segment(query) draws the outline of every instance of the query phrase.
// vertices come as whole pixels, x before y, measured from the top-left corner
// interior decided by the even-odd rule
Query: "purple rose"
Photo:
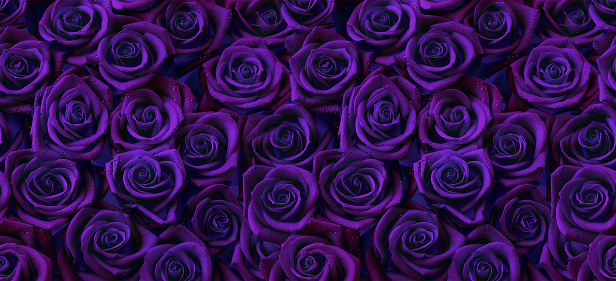
[[[188,0],[173,0],[169,4],[164,12],[156,18],[156,23],[162,27],[166,28],[175,48],[175,52],[179,55],[189,54],[201,52],[208,53],[214,52],[221,46],[223,39],[232,17],[232,11],[221,7],[207,0],[190,1]]]
[[[117,20],[116,16],[112,15],[108,6],[91,0],[60,0],[52,3],[45,11],[38,25],[38,29],[42,38],[48,42],[55,49],[66,52],[70,54],[79,55],[93,50],[107,33],[112,22]]]
[[[95,54],[98,58],[98,70],[102,78],[112,86],[122,91],[131,90],[143,86],[149,81],[168,58],[172,58],[175,53],[171,39],[165,29],[159,26],[146,22],[134,22],[122,26],[122,28],[119,32],[110,34],[104,37],[100,42],[98,46],[98,50]],[[133,1],[141,3],[142,1]]]
[[[578,260],[585,260],[587,256],[587,252],[589,243],[582,243],[570,240],[564,235],[559,230],[556,219],[553,217],[548,230],[548,238],[542,250],[539,263],[553,280],[563,281],[570,280],[574,280],[570,271],[572,269],[572,265]]]
[[[148,250],[140,271],[140,280],[150,280],[154,281],[173,280],[200,281],[208,281],[212,279],[212,262],[207,248],[194,234],[184,227],[180,225],[173,225],[166,229],[158,238],[159,242],[158,245]]]
[[[0,244],[0,261],[2,261],[2,265],[0,268],[3,280],[28,280],[41,281],[52,280],[52,261],[45,255],[30,247],[9,242],[10,243]]]
[[[178,130],[175,136],[178,150],[182,158],[188,174],[188,179],[195,185],[201,187],[206,187],[212,184],[221,183],[229,180],[237,167],[240,152],[239,141],[239,129],[237,123],[230,114],[222,112],[206,112],[202,113],[190,113],[186,115],[186,119],[183,127]]]
[[[510,190],[500,199],[496,212],[495,220],[497,226],[501,233],[511,241],[520,255],[526,254],[545,241],[547,238],[549,224],[551,219],[550,208],[548,203],[537,187],[527,184],[523,184],[515,187]]]
[[[335,0],[306,0],[308,1],[300,0],[279,0],[280,6],[280,12],[284,20],[287,22],[289,26],[302,29],[306,29],[317,26],[324,22],[334,12]]]
[[[375,227],[373,236],[374,246],[374,252],[369,251],[366,258],[366,265],[372,280],[402,280],[410,278],[417,280],[439,280],[446,276],[447,269],[456,250],[465,244],[465,237],[452,227],[441,222],[436,214],[427,211],[413,210],[407,210],[399,208],[393,208],[388,210]],[[380,269],[380,265],[385,265],[383,273]]]
[[[280,248],[280,243],[275,243],[266,241],[259,238],[259,236],[255,235],[251,229],[247,218],[245,218],[241,226],[239,243],[237,244],[232,257],[232,264],[238,271],[244,280],[253,281],[264,280],[263,272],[260,269],[261,261],[270,256],[278,257]]]
[[[608,30],[612,32],[616,31],[616,3],[612,1],[608,0],[590,0],[588,7],[588,13],[590,17],[598,27]]]
[[[515,94],[530,104],[544,108],[555,109],[566,107],[575,107],[583,109],[591,103],[598,97],[597,72],[576,48],[572,40],[564,37],[559,39],[548,39],[532,50],[529,55],[522,58],[511,64],[511,74],[509,78],[510,88],[515,89]]]
[[[614,280],[616,273],[616,269],[614,265],[616,262],[616,237],[612,235],[600,235],[590,244],[587,257],[579,269],[577,280]]]
[[[378,53],[382,55],[386,55],[399,52],[406,44],[414,32],[417,19],[415,9],[407,1],[395,0],[365,0],[358,5],[353,11],[346,25],[346,29],[350,38],[358,43],[361,48]]]
[[[616,112],[610,105],[598,103],[600,104],[594,104],[585,109],[580,115],[557,115],[552,130],[552,154],[557,164],[561,164],[581,166],[601,165],[616,169],[616,139],[614,135],[616,128],[613,121],[616,121]]]
[[[231,33],[235,40],[240,38],[261,37],[269,44],[279,44],[284,42],[284,38],[290,34],[293,29],[286,21],[281,12],[280,0],[234,0],[232,5],[238,17],[234,17],[234,22],[229,26],[232,26]]]
[[[388,77],[380,73],[385,71],[376,71],[349,95],[344,98],[340,129],[341,147],[344,151],[357,148],[378,159],[391,159],[402,160],[406,157],[411,147],[417,121],[417,113],[420,107],[421,101],[419,89],[410,82],[401,76],[394,76]]]
[[[548,152],[547,143],[547,128],[544,122],[537,113],[530,112],[517,112],[513,113],[497,113],[493,115],[493,125],[485,131],[485,146],[491,159],[497,180],[506,187],[513,187],[521,184],[530,183],[537,180],[545,167]]]
[[[170,141],[184,118],[184,113],[192,112],[192,105],[194,98],[186,85],[180,83],[176,83],[171,79],[158,77],[143,88],[125,93],[119,103],[111,114],[110,137],[115,148],[119,150],[150,149],[163,145],[171,147]]]
[[[47,154],[35,156],[33,150],[18,150],[8,155],[5,165],[5,173],[10,183],[13,197],[15,214],[25,222],[41,228],[48,229],[59,227],[65,224],[81,209],[91,204],[96,194],[96,188],[93,176],[84,165],[80,164],[78,169],[77,163],[67,159],[62,159],[58,154]]]
[[[342,248],[342,231],[339,225],[313,220],[309,227],[309,231],[292,235],[282,244],[279,256],[272,256],[268,257],[267,262],[261,269],[265,272],[266,280],[330,280],[359,281],[360,277],[360,260]]]
[[[176,150],[153,151],[135,150],[128,152],[117,154],[111,161],[106,163],[106,175],[110,190],[121,202],[123,207],[136,209],[149,220],[159,224],[168,224],[176,221],[177,199],[178,193],[183,189],[186,173],[181,158]]]
[[[460,22],[477,4],[478,0],[450,0],[446,1],[440,0],[417,0],[422,13],[432,15],[442,16],[456,22]]]
[[[346,40],[338,33],[320,28],[315,28],[308,35],[299,49],[289,60],[291,74],[292,101],[304,104],[309,110],[321,113],[332,112],[339,112],[341,108],[338,101],[346,94],[351,92],[360,78],[361,71],[370,67],[362,65],[363,58],[360,58],[360,54],[355,44]],[[296,36],[293,40],[299,40]]]
[[[483,53],[480,41],[473,29],[456,22],[440,22],[443,20],[433,20],[439,23],[432,24],[426,20],[422,24],[429,27],[429,29],[424,27],[416,29],[417,31],[409,41],[406,48],[406,68],[412,80],[424,88],[432,91],[442,89],[451,86],[460,78],[475,59],[481,57]]]
[[[309,169],[312,165],[314,157],[317,153],[323,150],[329,145],[331,136],[330,131],[321,136],[318,131],[314,120],[310,113],[299,104],[285,104],[274,112],[272,115],[250,115],[245,125],[243,138],[244,148],[244,155],[250,163],[272,166],[293,165]]]
[[[0,12],[3,14],[2,19],[0,19],[0,26],[4,27],[9,26],[18,20],[25,12],[27,5],[27,0],[6,0],[0,9]]]
[[[280,166],[275,168],[257,165],[250,168],[243,174],[244,216],[248,218],[251,230],[261,239],[272,242],[283,243],[290,233],[304,229],[315,212],[319,195],[316,179],[309,171],[293,166]]]
[[[612,41],[611,47],[604,52],[597,60],[599,74],[600,100],[612,104],[616,104],[616,67],[614,64],[614,60],[616,60],[616,46],[615,41],[609,40]]]
[[[322,201],[320,207],[329,220],[345,227],[356,229],[367,227],[373,224],[389,209],[397,205],[401,200],[409,195],[405,193],[402,179],[398,171],[399,167],[396,163],[392,166],[379,160],[369,158],[368,156],[357,152],[350,152],[339,150],[327,150],[318,154],[315,158],[313,172],[317,179]]]
[[[481,225],[468,235],[466,245],[458,249],[452,259],[452,262],[448,272],[448,280],[456,281],[469,280],[497,280],[520,281],[520,262],[515,248],[502,234],[492,227],[488,225]]]
[[[486,150],[480,149],[464,153],[446,150],[425,154],[420,161],[414,163],[414,173],[419,191],[431,202],[433,207],[445,209],[451,216],[465,224],[477,224],[484,221],[485,195],[491,189],[494,173]],[[473,216],[466,215],[473,212]]]
[[[589,7],[584,0],[533,0],[533,7],[543,9],[542,18],[538,26],[539,35],[544,39],[551,38],[558,38],[567,37],[572,39],[575,44],[584,44],[591,43],[594,36],[598,35],[601,29],[593,20],[593,18],[589,13]]]
[[[284,66],[268,48],[264,40],[256,38],[250,39],[241,39],[224,49],[221,55],[213,58],[203,64],[203,68],[200,73],[201,90],[205,93],[200,105],[200,111],[207,111],[211,103],[208,99],[212,99],[224,105],[236,108],[245,109],[264,108],[275,109],[289,99],[290,86],[288,80],[289,72]]]
[[[242,206],[230,188],[221,184],[215,184],[207,187],[197,194],[192,200],[190,204],[187,225],[190,230],[205,243],[208,248],[210,255],[214,256],[223,251],[239,238],[240,228],[243,219]]]
[[[63,280],[98,280],[102,278],[109,280],[119,279],[126,280],[137,280],[140,267],[148,250],[156,245],[157,237],[143,226],[132,221],[130,216],[119,211],[101,210],[90,208],[84,208],[78,212],[68,225],[65,233],[66,251],[60,251],[58,255],[58,263]]]
[[[101,81],[93,76],[85,75],[75,68],[63,74],[59,79],[36,98],[32,130],[32,145],[37,153],[45,150],[50,149],[70,159],[80,159],[93,160],[98,158],[105,142],[105,136],[109,123],[109,113],[112,108],[112,99],[113,91]]]
[[[11,197],[11,187],[9,182],[7,178],[4,174],[0,172],[0,218],[3,218],[4,216],[7,212],[9,205],[9,201]]]
[[[540,17],[540,10],[529,7],[515,0],[507,0],[503,1],[495,0],[480,0],[472,13],[463,18],[466,25],[474,28],[481,43],[485,54],[519,53],[524,52],[530,43],[535,29]]]
[[[564,165],[555,170],[551,175],[552,211],[552,216],[556,218],[558,229],[570,240],[588,244],[592,242],[598,235],[616,229],[616,211],[613,207],[616,190],[616,171],[599,165],[583,167],[585,168]]]
[[[8,27],[1,32],[0,37],[0,107],[3,111],[18,112],[31,111],[31,105],[21,104],[31,99],[40,92],[44,91],[50,81],[53,81],[54,77],[59,74],[63,63],[61,53],[51,51],[48,45],[43,42],[38,40],[28,32],[16,29],[12,27]]]
[[[7,122],[5,117],[0,112],[0,167],[4,166],[4,161],[9,153],[15,150],[21,146],[23,139],[24,134],[22,130],[18,131],[11,139],[11,133],[9,130],[9,125]]]
[[[495,111],[497,103],[499,111],[501,99],[495,86],[474,78],[464,77],[451,89],[445,89],[433,93],[427,104],[418,115],[419,122],[418,137],[423,149],[427,151],[437,151],[445,149],[462,150],[469,150],[481,148],[481,136],[488,126],[492,117],[491,109]]]

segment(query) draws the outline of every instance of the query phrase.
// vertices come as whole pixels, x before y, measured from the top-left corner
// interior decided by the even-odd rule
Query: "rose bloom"
[[[107,180],[110,190],[121,202],[122,207],[136,209],[148,220],[158,224],[169,224],[174,222],[178,219],[176,215],[177,207],[177,196],[183,188],[186,174],[181,158],[175,149],[154,151],[135,150],[115,155],[113,159],[105,164]]]
[[[49,229],[60,227],[68,223],[78,211],[92,203],[96,194],[96,188],[94,178],[87,165],[83,163],[77,163],[71,160],[65,159],[53,152],[43,153],[31,150],[17,150],[7,156],[4,171],[10,183],[15,214],[25,222],[41,228]]]
[[[176,132],[175,136],[177,148],[182,158],[188,174],[188,178],[192,184],[201,187],[206,187],[212,184],[221,183],[229,180],[237,167],[240,150],[239,144],[240,142],[238,125],[236,121],[229,113],[221,112],[203,112],[199,113],[187,113],[185,116],[184,126]]]
[[[613,265],[616,261],[616,237],[612,235],[599,235],[590,245],[586,258],[580,266],[577,277],[576,275],[577,280],[612,280],[616,274],[616,270]]]
[[[205,93],[199,109],[204,112],[210,104],[212,99],[226,106],[245,110],[259,108],[276,109],[289,98],[290,86],[288,82],[289,72],[273,53],[269,50],[263,38],[239,39],[228,47],[224,49],[221,55],[213,58],[206,62],[200,72],[201,89]]]
[[[3,15],[2,19],[0,19],[0,26],[5,27],[9,26],[14,23],[25,13],[27,5],[27,0],[7,0],[2,6],[1,11]]]
[[[156,72],[168,58],[172,58],[175,54],[172,41],[168,33],[164,28],[148,22],[133,22],[122,26],[119,32],[109,34],[102,39],[98,45],[98,49],[95,55],[98,59],[98,70],[102,78],[113,87],[123,91],[130,90],[143,86],[154,76]]]
[[[368,61],[363,58],[355,44],[346,40],[338,33],[320,28],[314,28],[305,39],[300,47],[289,60],[291,75],[292,101],[303,104],[308,110],[321,113],[341,112],[340,99],[346,94],[352,91],[361,76],[362,72],[369,68]],[[300,38],[295,36],[295,40]]]
[[[280,4],[280,12],[283,18],[288,24],[289,26],[307,30],[323,23],[334,12],[335,0],[310,0],[306,1],[286,0],[282,0]]]
[[[105,137],[109,122],[109,113],[112,108],[112,97],[113,91],[101,81],[93,76],[86,75],[77,68],[73,68],[60,76],[52,86],[48,87],[44,92],[37,96],[35,101],[36,109],[34,113],[32,131],[32,145],[35,150],[40,151],[50,149],[70,159],[77,159],[94,160],[98,157],[105,143]]]
[[[457,249],[464,245],[465,237],[451,226],[441,222],[436,214],[426,211],[408,210],[395,207],[388,210],[378,222],[373,232],[374,251],[368,251],[366,258],[366,264],[371,280],[403,280],[407,278],[412,278],[416,280],[440,280],[446,277],[447,269],[451,263],[451,259]]]
[[[601,101],[609,103],[613,105],[616,104],[616,66],[613,61],[616,60],[616,42],[611,39],[601,43],[608,45],[607,46],[608,49],[597,59],[598,70],[599,72],[599,79],[600,99]]]
[[[53,271],[52,268],[52,260],[44,254],[36,250],[36,244],[37,238],[41,237],[35,232],[35,228],[31,225],[7,219],[0,219],[0,259],[2,262],[0,268],[0,275],[3,280],[28,280],[43,281],[52,280]]]
[[[538,33],[544,40],[548,38],[558,38],[567,37],[572,39],[575,44],[584,44],[591,43],[594,37],[600,33],[602,27],[596,24],[589,10],[589,1],[581,0],[541,0],[539,1],[531,1],[534,7],[542,10],[542,15],[541,20],[538,25]]]
[[[406,158],[412,144],[417,122],[417,113],[421,105],[420,91],[411,82],[400,76],[392,76],[388,77],[380,73],[385,72],[376,70],[360,86],[356,87],[352,93],[344,97],[340,129],[341,146],[342,150],[359,149],[378,159],[393,159],[400,160]]]
[[[374,52],[380,55],[387,55],[401,51],[411,37],[415,29],[417,18],[415,9],[410,5],[404,1],[396,0],[365,0],[358,5],[353,11],[346,25],[346,29],[349,36],[352,40],[357,42],[361,48]]]
[[[65,233],[66,251],[59,251],[57,260],[63,280],[78,280],[78,278],[89,280],[101,278],[105,280],[121,279],[126,280],[137,280],[140,266],[147,251],[156,245],[157,237],[145,227],[132,220],[130,215],[118,211],[104,210],[89,208],[84,208],[77,213],[68,225]]]
[[[167,30],[175,48],[175,52],[179,55],[191,54],[200,52],[207,53],[215,52],[221,45],[225,34],[232,17],[232,11],[228,9],[221,7],[207,0],[189,1],[191,0],[173,0],[168,5],[165,11],[156,18],[156,23]]]
[[[445,209],[455,220],[465,224],[477,224],[484,221],[485,197],[487,192],[491,189],[494,173],[486,150],[480,149],[463,153],[450,150],[444,150],[425,154],[420,161],[414,163],[414,174],[418,187],[419,192],[427,198],[433,207]],[[469,217],[469,212],[473,214]]]
[[[486,150],[491,158],[497,181],[507,187],[513,187],[521,184],[534,182],[538,179],[545,166],[548,152],[547,141],[547,128],[544,122],[537,113],[529,112],[513,112],[511,113],[497,113],[493,115],[492,126],[487,129],[484,134]]]
[[[306,231],[299,234],[292,235],[282,244],[279,255],[270,255],[263,263],[261,269],[264,273],[265,280],[342,280],[346,281],[359,280],[360,276],[360,260],[342,248],[342,228],[338,225],[316,220],[312,220],[308,226]]]
[[[321,203],[319,203],[326,217],[333,222],[349,228],[356,229],[367,227],[373,224],[390,208],[396,205],[407,196],[400,173],[398,163],[387,163],[370,157],[358,151],[326,150],[316,155],[314,162],[313,171],[321,193]]]
[[[598,98],[597,72],[592,66],[576,48],[572,40],[564,37],[559,39],[550,39],[543,42],[531,51],[529,55],[522,58],[511,64],[509,83],[511,88],[515,89],[515,94],[528,103],[542,108],[557,109],[568,107],[573,107],[583,109]]]
[[[557,225],[560,231],[570,240],[587,244],[591,243],[598,235],[615,230],[616,224],[616,211],[613,207],[616,190],[616,171],[599,165],[588,166],[583,168],[574,166],[562,165],[551,174],[551,184],[552,216],[556,218]]]
[[[259,115],[253,114],[248,117],[244,130],[244,136],[242,137],[244,145],[244,155],[250,163],[272,166],[293,165],[304,168],[310,168],[317,153],[324,150],[329,145],[331,137],[331,131],[323,132],[317,131],[317,126],[311,114],[300,105],[291,103],[284,105],[278,109],[271,115]]]
[[[535,29],[540,17],[540,11],[525,5],[515,0],[507,0],[503,1],[495,0],[480,0],[474,10],[474,12],[469,13],[464,19],[465,25],[474,28],[483,48],[484,53],[488,55],[507,53],[523,53],[530,43]]]
[[[269,45],[283,43],[285,39],[294,29],[287,23],[283,14],[281,6],[284,2],[277,0],[232,0],[227,2],[227,7],[234,8],[236,16],[231,24],[231,34],[235,39],[257,37],[263,38]]]
[[[282,243],[290,234],[304,229],[315,212],[319,195],[316,179],[309,171],[293,166],[280,166],[275,168],[257,165],[250,168],[243,174],[244,216],[248,218],[251,230],[261,239],[276,243]]]
[[[616,119],[616,111],[608,104],[599,103],[591,105],[587,108],[579,115],[557,115],[552,130],[552,154],[557,164],[564,165],[562,164],[580,166],[601,165],[612,168],[616,168],[616,138],[613,136],[616,131],[616,124],[613,123]]]
[[[475,60],[481,58],[483,52],[480,41],[475,31],[471,28],[456,22],[450,22],[435,18],[425,18],[406,46],[406,69],[411,79],[423,88],[433,91],[442,89],[451,86],[459,79]]]

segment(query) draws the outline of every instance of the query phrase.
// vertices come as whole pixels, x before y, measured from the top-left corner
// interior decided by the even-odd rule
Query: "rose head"
[[[387,77],[379,74],[366,79],[363,83],[354,90],[350,96],[346,96],[343,103],[342,120],[340,128],[341,148],[347,150],[357,148],[378,159],[393,159],[400,160],[406,158],[413,141],[413,136],[417,122],[417,112],[420,107],[420,91],[411,82],[400,76]]]
[[[498,222],[497,226],[501,233],[511,241],[516,247],[518,254],[522,255],[527,253],[539,245],[547,239],[548,229],[551,217],[549,205],[537,187],[528,184],[524,184],[515,187],[507,192],[500,200],[496,212],[495,218]]]
[[[181,101],[190,100],[191,93],[184,91],[185,85],[178,83],[172,83],[172,79],[164,79],[159,82],[153,81],[148,88],[139,89],[127,92],[111,114],[110,138],[115,148],[119,150],[150,149],[167,144],[182,122],[185,112],[189,112],[186,107],[182,108]]]
[[[289,98],[290,87],[288,82],[289,72],[284,66],[268,48],[263,39],[253,38],[238,40],[224,50],[221,55],[211,59],[204,64],[200,74],[200,78],[202,90],[205,94],[202,103],[207,103],[206,97],[210,97],[224,105],[242,109],[267,108],[275,109]],[[199,105],[203,107],[208,105]]]
[[[91,51],[109,31],[110,17],[113,21],[113,17],[107,7],[91,0],[60,0],[54,2],[47,8],[40,21],[38,27],[41,37],[51,45],[55,49],[75,55],[79,55]]]
[[[588,244],[592,242],[597,235],[612,230],[616,227],[616,209],[613,208],[616,191],[616,171],[599,165],[589,166],[583,168],[564,165],[553,172],[551,176],[552,208],[552,215],[556,220],[559,230],[570,240]]]
[[[374,246],[374,252],[369,251],[366,263],[370,275],[373,280],[384,278],[383,273],[391,280],[402,280],[406,278],[421,280],[434,278],[436,280],[446,272],[452,257],[457,249],[464,245],[465,237],[449,225],[442,223],[436,215],[427,211],[413,210],[407,210],[394,207],[386,212],[376,225],[373,236]],[[372,272],[372,269],[379,268],[381,264],[392,264],[393,267],[386,266],[385,272]],[[371,264],[370,255],[376,256],[374,261],[379,263]]]
[[[176,221],[177,195],[182,190],[186,174],[181,158],[176,150],[153,151],[135,150],[118,154],[111,161],[106,163],[106,175],[110,190],[121,202],[123,207],[136,209],[149,220],[159,224],[168,224]]]
[[[616,44],[612,41],[611,47],[597,59],[597,63],[599,72],[600,100],[614,104],[616,103],[616,65],[613,63],[616,59]]]
[[[135,280],[144,257],[147,251],[156,245],[157,237],[143,226],[132,221],[129,215],[116,211],[85,208],[78,212],[69,224],[65,232],[66,252],[62,251],[58,255],[58,264],[64,264],[68,266],[60,266],[60,271],[64,279],[69,279],[73,276],[78,276],[84,280],[99,278],[103,278],[107,280],[118,279]],[[71,264],[78,265],[79,270],[75,272],[71,268]]]
[[[59,227],[65,224],[82,208],[92,203],[96,193],[94,179],[88,169],[80,165],[79,170],[76,163],[67,159],[63,159],[57,154],[45,154],[37,155],[31,150],[18,150],[8,155],[4,170],[11,185],[16,215],[25,222],[41,228],[48,229]]]
[[[330,131],[327,131],[321,138],[314,120],[310,113],[299,104],[285,104],[269,116],[261,115],[250,115],[245,125],[243,138],[244,146],[244,154],[250,163],[272,166],[293,165],[309,169],[312,165],[314,157],[317,153],[325,149],[330,144]]]
[[[358,229],[370,226],[374,223],[390,208],[396,205],[406,196],[402,179],[398,171],[400,167],[396,165],[390,166],[380,160],[372,159],[366,155],[355,152],[349,152],[338,150],[328,150],[318,153],[314,160],[313,172],[318,182],[321,194],[320,208],[329,220],[333,222],[349,228]]]
[[[616,112],[610,105],[598,103],[600,104],[594,104],[585,109],[580,115],[557,115],[552,132],[552,154],[557,164],[575,165],[580,166],[601,165],[612,168],[616,168],[616,138],[613,136],[616,131]]]
[[[302,46],[289,60],[291,74],[292,101],[304,104],[310,111],[325,112],[340,112],[340,106],[338,101],[347,93],[352,91],[361,75],[360,71],[364,68],[357,47],[351,42],[347,41],[340,35],[332,31],[316,28],[306,37]]]
[[[612,235],[600,235],[590,244],[587,257],[580,268],[577,276],[577,280],[612,280],[616,274],[616,269],[614,265],[616,262],[616,238]]]
[[[237,15],[232,24],[231,34],[236,40],[240,38],[261,37],[269,44],[278,44],[284,42],[284,38],[292,32],[292,27],[286,22],[285,18],[282,14],[281,1],[277,0],[236,0],[234,4],[234,9]]]
[[[178,130],[175,136],[178,150],[182,158],[188,174],[188,179],[195,185],[202,187],[206,187],[212,184],[222,183],[230,179],[237,166],[240,152],[239,141],[239,130],[237,122],[228,113],[220,112],[205,112],[203,113],[190,113],[186,115],[185,125]]]
[[[110,34],[106,36],[100,41],[96,55],[98,56],[98,69],[102,78],[115,88],[125,91],[137,88],[144,85],[149,81],[168,58],[172,58],[175,53],[171,39],[165,29],[159,26],[146,22],[135,22],[124,25],[119,32]]]
[[[520,262],[514,246],[502,234],[492,227],[488,225],[481,225],[468,235],[466,245],[458,249],[453,256],[451,265],[448,272],[448,280],[456,281],[469,280],[495,280],[520,281]]]
[[[597,72],[575,47],[574,43],[571,39],[562,38],[558,39],[548,39],[532,50],[529,55],[518,60],[511,64],[511,70],[512,74],[509,81],[519,97],[532,105],[544,108],[555,109],[566,107],[586,107],[581,103],[588,99],[587,103],[591,102],[598,97]]]
[[[606,0],[590,0],[590,3],[588,7],[588,13],[597,26],[606,29],[610,30],[611,32],[616,31],[616,19],[615,21],[616,13],[616,4],[614,1]]]
[[[12,27],[7,27],[0,35],[0,108],[4,111],[15,111],[21,103],[31,99],[40,92],[44,91],[50,81],[59,73],[62,66],[62,54],[51,51],[47,44],[38,40],[32,35],[25,31],[19,30]]]
[[[216,184],[207,187],[196,195],[190,204],[187,222],[188,227],[205,243],[208,248],[210,255],[214,256],[223,251],[239,238],[240,228],[243,218],[242,208],[241,205],[229,187],[221,184]]]
[[[170,2],[164,14],[159,15],[156,20],[157,24],[166,28],[173,43],[175,50],[178,55],[189,54],[200,52],[209,53],[216,51],[222,43],[223,39],[232,17],[231,10],[218,6],[211,2],[206,0],[195,1],[183,0],[175,0]]]
[[[474,28],[483,48],[484,53],[488,55],[495,54],[524,52],[530,43],[531,39],[540,17],[540,11],[513,0],[507,0],[503,1],[495,0],[482,0],[477,3],[474,12],[465,17],[464,21],[465,25]]]
[[[325,21],[334,12],[335,0],[280,0],[280,13],[289,26],[304,29],[308,29],[319,25]]]
[[[468,150],[478,146],[480,142],[482,133],[485,131],[492,118],[492,114],[488,102],[489,98],[487,85],[477,84],[482,85],[475,88],[446,89],[433,93],[428,103],[418,115],[419,122],[418,135],[422,148],[428,151],[436,151],[446,149],[458,150],[463,149]],[[469,79],[463,78],[463,84],[470,84],[475,79]]]
[[[541,21],[538,25],[539,34],[544,40],[548,38],[559,38],[566,37],[571,38],[577,44],[582,44],[591,43],[594,37],[600,32],[601,28],[593,21],[593,17],[589,12],[589,5],[586,3],[591,1],[577,0],[546,0],[542,1],[537,1],[535,7],[543,10],[543,15]]]
[[[495,113],[492,120],[493,125],[485,131],[485,146],[492,161],[492,164],[498,181],[505,186],[512,187],[526,183],[530,183],[538,179],[545,165],[548,152],[547,143],[547,129],[544,121],[540,118],[538,114],[530,112],[518,112],[514,113]]]
[[[0,26],[4,27],[9,26],[15,22],[25,13],[27,5],[27,0],[5,0],[1,2],[0,8],[0,12],[3,14],[2,19],[0,19]]]
[[[289,234],[303,229],[314,215],[319,194],[314,176],[306,170],[292,166],[280,166],[275,168],[257,165],[250,168],[243,174],[244,188],[244,216],[248,218],[251,230],[261,239],[282,244]]]
[[[0,244],[0,261],[2,261],[2,266],[0,269],[0,273],[3,279],[10,280],[29,280],[42,281],[51,280],[52,276],[52,261],[45,255],[30,247],[13,243]]]
[[[184,227],[180,225],[173,225],[166,229],[158,238],[159,242],[158,245],[148,250],[139,274],[140,280],[157,281],[177,280],[188,281],[210,281],[212,278],[212,262],[207,248],[194,234]]]
[[[349,36],[352,40],[357,42],[361,48],[384,55],[399,52],[406,44],[414,32],[417,18],[413,7],[405,1],[395,0],[365,0],[358,5],[353,11],[346,25],[346,29]]]
[[[33,148],[38,151],[50,149],[70,159],[80,159],[93,160],[98,157],[105,142],[105,136],[109,123],[109,113],[112,107],[112,97],[113,91],[101,81],[93,76],[80,76],[73,74],[75,70],[64,73],[59,79],[36,98],[36,109],[34,113],[32,130]]]
[[[483,53],[479,39],[473,29],[456,22],[441,22],[430,26],[429,29],[419,29],[409,41],[406,48],[407,66],[407,70],[412,80],[424,88],[432,91],[442,89],[451,86],[457,81],[476,58],[480,58]]]
[[[360,280],[360,260],[350,253],[342,249],[342,231],[339,225],[328,223],[322,221],[312,220],[305,232],[292,235],[281,245],[279,256],[269,256],[260,269],[265,273],[266,280],[299,280],[303,281],[314,280],[333,280],[356,281]]]
[[[431,202],[432,206],[445,209],[456,219],[468,224],[477,224],[484,220],[483,211],[485,204],[485,195],[491,189],[494,173],[486,150],[480,149],[464,153],[446,150],[425,154],[420,161],[414,163],[414,175],[416,179],[419,191]],[[464,214],[470,211],[476,212],[472,218]]]

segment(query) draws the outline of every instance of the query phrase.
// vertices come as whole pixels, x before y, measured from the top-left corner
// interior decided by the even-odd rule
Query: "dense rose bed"
[[[1,0],[0,5],[0,280],[141,280],[146,281],[237,280],[615,280],[616,271],[616,0],[56,0]]]

